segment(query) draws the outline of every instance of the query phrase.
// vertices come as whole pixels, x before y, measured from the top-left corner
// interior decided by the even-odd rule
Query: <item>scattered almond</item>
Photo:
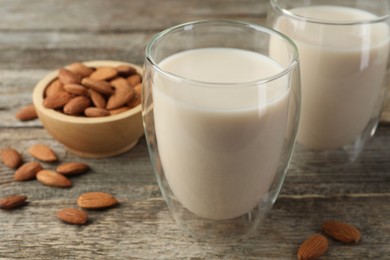
[[[16,150],[14,148],[8,147],[9,148],[2,149],[0,153],[3,163],[10,168],[12,168],[14,169],[18,167],[22,164],[23,160],[21,154]]]
[[[59,80],[64,84],[79,84],[81,81],[81,77],[80,75],[73,72],[67,69],[61,68],[58,73]]]
[[[67,223],[71,224],[80,225],[85,224],[88,220],[88,216],[87,212],[84,211],[79,209],[73,208],[66,208],[57,212],[57,217],[61,220]]]
[[[67,92],[63,91],[59,91],[59,92],[54,93],[51,95],[46,97],[43,101],[43,106],[47,108],[54,109],[56,109],[64,107],[72,98],[71,94],[70,94]]]
[[[37,118],[37,114],[35,108],[33,104],[30,104],[20,109],[16,114],[16,118],[22,121],[26,121],[35,119]]]
[[[66,175],[72,175],[84,173],[89,170],[90,167],[87,164],[79,162],[68,162],[62,164],[57,167],[56,171],[61,174]]]
[[[117,199],[110,194],[102,192],[88,192],[90,193],[85,193],[80,196],[79,197],[77,201],[78,206],[88,209],[98,209],[107,208],[115,205],[118,203]]]
[[[90,75],[90,78],[94,80],[100,81],[105,80],[109,80],[116,77],[118,73],[117,70],[111,67],[100,67],[102,68],[97,68],[97,70]]]
[[[79,84],[66,84],[65,86],[64,84],[64,89],[68,92],[72,94],[79,95],[88,95],[88,90],[83,86]]]
[[[64,107],[64,113],[70,115],[77,115],[83,113],[86,108],[90,106],[90,99],[84,96],[77,96],[69,101]]]
[[[45,97],[47,97],[59,92],[64,91],[63,86],[63,85],[59,79],[55,79],[57,80],[52,81],[49,85],[45,90]]]
[[[47,186],[65,188],[71,187],[72,185],[71,181],[63,175],[59,173],[49,170],[42,170],[37,173],[36,177],[38,181]]]
[[[18,208],[25,205],[26,204],[27,196],[21,195],[13,195],[2,198],[0,198],[0,209],[6,210],[10,210]]]
[[[99,81],[89,78],[83,78],[81,83],[85,86],[90,88],[102,94],[109,95],[115,94],[113,89],[109,83],[105,81]]]
[[[299,260],[307,260],[316,259],[321,256],[325,254],[329,247],[329,244],[327,239],[322,235],[317,233],[313,235],[303,242],[300,247],[298,251],[297,256]]]
[[[322,228],[325,233],[332,238],[338,241],[345,243],[358,243],[361,239],[361,234],[359,230],[354,226],[353,225],[338,221],[334,220],[327,220],[329,221],[325,221],[322,225]]]
[[[94,107],[90,107],[86,109],[85,108],[84,114],[88,117],[102,117],[109,116],[110,114],[107,110],[103,108]]]
[[[77,62],[72,64],[67,67],[68,70],[72,71],[72,72],[82,76],[83,77],[89,77],[94,71],[93,69],[88,67],[81,63]]]
[[[133,87],[142,82],[142,77],[138,74],[134,74],[136,75],[129,76],[127,79],[130,85],[133,86]]]
[[[28,152],[34,157],[39,160],[46,162],[53,162],[57,161],[57,157],[53,150],[49,147],[47,145],[39,144],[35,144],[28,149]]]
[[[14,177],[15,181],[25,181],[33,179],[35,179],[37,173],[43,169],[40,163],[32,161],[34,162],[28,162],[24,164],[15,171]]]

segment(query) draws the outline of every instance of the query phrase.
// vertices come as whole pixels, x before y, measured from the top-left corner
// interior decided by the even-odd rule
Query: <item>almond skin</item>
[[[85,109],[84,114],[88,117],[102,117],[109,116],[110,114],[106,109],[102,108],[93,107],[89,107]]]
[[[329,244],[327,239],[322,235],[317,233],[313,235],[303,242],[300,247],[297,254],[298,260],[309,260],[316,259],[321,256],[325,254],[329,247]]]
[[[104,97],[99,93],[91,89],[89,89],[89,94],[93,104],[98,108],[102,108],[105,109],[106,107],[106,101]]]
[[[115,68],[109,67],[100,67],[102,68],[97,68],[95,72],[93,72],[90,76],[91,79],[99,81],[105,80],[109,80],[116,77],[118,74],[117,70]]]
[[[64,91],[63,86],[63,85],[59,79],[55,79],[57,80],[52,81],[45,90],[45,97],[47,97],[59,92]]]
[[[61,174],[50,170],[42,170],[37,173],[36,177],[39,182],[47,186],[64,188],[68,188],[72,186],[72,184],[70,180]]]
[[[110,194],[102,192],[88,192],[90,193],[85,193],[80,196],[79,197],[77,201],[78,206],[88,209],[99,209],[111,207],[117,204],[118,203],[117,199]]]
[[[50,109],[56,109],[64,107],[72,98],[71,94],[65,91],[60,91],[46,97],[43,101],[43,106]]]
[[[130,66],[125,65],[121,65],[117,67],[116,68],[116,69],[118,73],[120,76],[127,77],[137,73],[136,69]]]
[[[37,114],[34,105],[30,104],[20,109],[16,114],[16,118],[21,121],[27,121],[32,120],[37,118]]]
[[[17,169],[14,175],[14,180],[17,181],[25,181],[35,179],[37,173],[43,169],[40,163],[36,162],[32,161],[34,162],[27,162]]]
[[[65,86],[64,84],[64,89],[69,93],[77,95],[84,95],[84,96],[88,95],[88,90],[83,86],[79,84],[66,84]]]
[[[58,166],[56,170],[57,172],[66,176],[68,175],[72,175],[79,174],[87,172],[90,168],[87,164],[78,162],[66,162],[68,163],[64,163]]]
[[[64,86],[66,84],[79,84],[81,81],[81,77],[80,75],[73,72],[69,70],[62,68],[60,68],[58,73],[58,77],[62,84],[63,82]]]
[[[2,198],[0,198],[0,209],[6,210],[10,210],[18,208],[25,205],[26,204],[27,196],[21,195],[13,195]]]
[[[64,107],[64,113],[70,115],[77,115],[83,113],[86,108],[90,106],[91,103],[89,98],[88,98],[84,96],[77,96],[68,102]]]
[[[100,93],[101,94],[107,95],[111,95],[114,94],[114,90],[108,82],[104,81],[99,81],[89,78],[83,78],[81,83],[85,86],[94,90]]]
[[[21,154],[16,150],[14,148],[8,147],[9,148],[2,149],[0,153],[3,163],[10,168],[16,169],[18,167],[23,163],[23,160]]]
[[[332,220],[327,220],[329,221],[325,221],[322,225],[322,228],[325,233],[333,239],[334,239],[343,243],[358,243],[361,239],[361,234],[359,230],[354,226],[340,221]]]
[[[57,218],[69,224],[79,225],[86,224],[88,220],[88,216],[87,212],[84,211],[79,209],[73,208],[65,208],[57,212]]]
[[[88,77],[95,71],[91,68],[90,68],[79,62],[77,62],[68,66],[67,69],[83,77]]]
[[[142,82],[142,77],[138,74],[134,74],[136,75],[129,76],[127,79],[130,85],[133,86],[133,87]]]
[[[46,162],[53,162],[57,161],[57,157],[53,150],[49,147],[47,145],[39,144],[35,144],[28,149],[28,152],[34,157],[39,160]]]
[[[107,107],[105,107],[109,110],[118,108],[125,105],[126,103],[130,102],[133,97],[135,93],[135,92],[132,87],[128,86],[129,87],[123,87],[117,90],[114,95],[112,95],[109,99],[107,103]]]

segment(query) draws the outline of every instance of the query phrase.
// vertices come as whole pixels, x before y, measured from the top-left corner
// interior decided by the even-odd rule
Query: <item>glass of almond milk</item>
[[[267,24],[291,38],[298,46],[301,64],[302,101],[300,124],[297,137],[297,155],[306,152],[313,158],[329,159],[334,164],[342,165],[346,163],[355,161],[361,153],[366,143],[375,133],[382,109],[386,90],[389,59],[389,0],[271,0],[271,7],[268,13]],[[272,52],[279,52],[279,47],[275,44]]]
[[[149,150],[160,189],[175,220],[181,227],[195,237],[211,240],[227,239],[244,237],[254,231],[275,201],[285,177],[297,131],[300,106],[300,81],[298,53],[295,44],[285,36],[271,29],[243,22],[225,21],[198,21],[175,26],[156,35],[147,46],[144,70],[144,83],[142,105],[145,132]],[[278,44],[279,51],[276,55],[270,52],[270,43]]]

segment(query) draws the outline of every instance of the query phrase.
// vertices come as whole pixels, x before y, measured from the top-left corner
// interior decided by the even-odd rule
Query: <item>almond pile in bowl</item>
[[[120,113],[128,110],[137,106],[141,103],[142,77],[133,66],[126,65],[122,65],[115,67],[88,67],[81,63],[74,63],[64,68],[59,69],[57,77],[45,88],[43,106],[50,109],[54,109],[62,113],[73,116],[98,117],[108,116]]]

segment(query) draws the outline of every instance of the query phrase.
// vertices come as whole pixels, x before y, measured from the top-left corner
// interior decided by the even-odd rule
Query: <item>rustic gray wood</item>
[[[18,183],[13,181],[13,171],[0,164],[0,197],[11,194],[20,193],[29,196],[29,205],[14,211],[0,211],[0,259],[250,259],[295,259],[298,245],[311,234],[318,231],[322,221],[332,218],[349,222],[358,226],[364,236],[358,246],[344,245],[331,241],[331,248],[324,259],[390,259],[390,127],[385,124],[380,126],[374,139],[370,142],[358,163],[335,170],[332,166],[332,161],[314,161],[319,168],[301,167],[297,162],[307,159],[313,160],[310,154],[295,154],[280,195],[274,207],[254,236],[243,241],[214,244],[198,241],[183,234],[178,228],[171,217],[162,198],[155,179],[144,139],[132,150],[118,157],[98,160],[80,158],[66,151],[63,146],[51,138],[38,121],[20,122],[13,116],[23,106],[30,103],[32,89],[42,76],[52,70],[77,60],[92,60],[101,59],[120,60],[142,64],[145,45],[154,33],[172,25],[193,20],[215,18],[244,20],[264,24],[267,1],[244,0],[209,1],[188,0],[145,1],[141,0],[119,1],[34,0],[30,1],[0,0],[0,148],[11,146],[22,152],[25,161],[33,160],[25,149],[37,142],[50,145],[63,161],[82,161],[91,165],[92,170],[86,174],[72,178],[74,186],[70,189],[57,189],[43,186],[36,181]],[[119,206],[106,211],[90,211],[91,222],[87,226],[79,227],[64,224],[55,218],[56,211],[62,208],[76,206],[77,195],[88,191],[105,191],[113,194],[121,201]],[[57,164],[43,164],[47,168],[54,169]],[[385,110],[390,113],[390,104]]]

